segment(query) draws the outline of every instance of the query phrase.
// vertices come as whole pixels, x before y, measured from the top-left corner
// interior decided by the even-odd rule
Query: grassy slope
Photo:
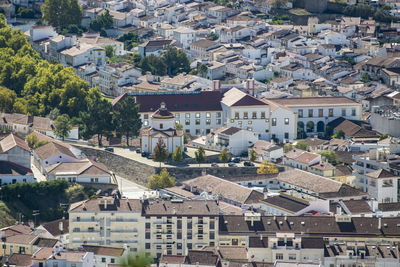
[[[0,228],[1,228],[15,224],[16,220],[13,215],[11,211],[3,201],[0,201]]]

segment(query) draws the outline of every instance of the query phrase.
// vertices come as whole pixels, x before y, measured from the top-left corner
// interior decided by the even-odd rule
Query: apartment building
[[[206,246],[215,246],[218,239],[219,209],[216,201],[212,200],[172,200],[168,201],[164,200],[145,200],[143,203],[143,214],[145,226],[145,237],[141,245],[144,246],[145,252],[157,257],[158,258],[163,254],[173,254],[184,255],[186,250],[197,249]]]
[[[143,243],[144,223],[141,214],[142,207],[140,200],[126,199],[120,199],[112,197],[103,197],[96,199],[90,199],[85,201],[72,204],[69,209],[70,248],[76,248],[84,244],[91,245],[126,246],[132,253],[142,249]]]
[[[353,174],[356,178],[353,182],[354,185],[365,192],[368,192],[369,177],[366,174],[371,173],[381,169],[389,171],[396,175],[400,175],[400,171],[395,168],[394,167],[400,162],[400,158],[394,154],[390,153],[390,151],[386,149],[370,149],[369,152],[362,155],[353,155],[352,157],[355,161],[352,166],[353,170]]]

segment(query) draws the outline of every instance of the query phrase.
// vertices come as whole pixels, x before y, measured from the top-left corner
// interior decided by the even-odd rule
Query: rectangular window
[[[352,116],[356,116],[356,109],[354,107],[352,110]]]
[[[217,112],[217,118],[221,118],[221,112]]]
[[[144,119],[147,119],[145,120],[149,119],[149,115],[148,114],[144,114]]]
[[[272,126],[276,126],[277,122],[277,119],[276,118],[272,118]]]
[[[248,119],[248,112],[244,112],[243,118],[246,119]]]
[[[197,112],[195,115],[196,118],[200,118],[200,113]]]
[[[252,112],[252,119],[257,119],[257,112]]]
[[[235,117],[233,118],[238,119],[239,119],[239,112],[235,112]]]
[[[210,125],[211,123],[211,119],[206,119],[206,125]]]
[[[211,118],[211,113],[210,112],[206,112],[206,118]]]
[[[289,125],[289,118],[285,118],[284,121],[285,125]]]
[[[323,109],[319,109],[318,111],[319,117],[323,117],[324,116],[323,113]]]
[[[298,111],[298,117],[301,118],[303,117],[303,111],[304,110],[300,109]]]
[[[102,257],[101,261],[104,263],[106,262],[106,258]]]
[[[152,238],[151,237],[151,233],[150,232],[146,232],[145,234],[145,238],[148,239]]]
[[[196,125],[200,125],[200,119],[196,119],[195,122]]]
[[[208,238],[212,240],[215,239],[215,232],[211,231],[210,231],[209,235],[210,237]]]
[[[333,117],[333,108],[330,108],[328,114],[329,117]]]
[[[190,120],[188,119],[185,120],[185,125],[190,125]]]
[[[277,253],[276,256],[276,260],[283,260],[283,254],[281,253]]]
[[[180,113],[175,113],[175,118],[180,118]]]
[[[265,119],[265,112],[261,112],[261,119]]]
[[[145,243],[145,249],[150,249],[151,248],[151,244],[149,243]]]
[[[212,230],[216,229],[215,228],[215,222],[214,221],[210,221],[209,225],[209,229]]]
[[[346,109],[344,108],[343,107],[341,111],[342,115],[342,116],[346,116]]]
[[[200,134],[200,129],[196,129],[195,131],[197,136],[201,135]]]
[[[285,139],[289,139],[289,133],[287,132],[285,132],[284,137]]]
[[[185,118],[190,118],[190,113],[185,113]]]
[[[187,243],[187,247],[190,251],[192,248],[192,243]]]
[[[180,120],[175,120],[175,124],[180,124]]]
[[[221,123],[221,119],[217,119],[217,121],[216,121],[219,126]]]
[[[296,254],[289,254],[289,260],[296,260]]]
[[[313,109],[309,109],[308,112],[308,117],[313,117]]]

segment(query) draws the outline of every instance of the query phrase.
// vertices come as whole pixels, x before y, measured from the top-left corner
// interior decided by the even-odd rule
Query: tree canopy
[[[117,104],[112,116],[113,125],[117,134],[124,135],[126,138],[127,145],[129,146],[129,138],[131,137],[138,136],[141,128],[142,124],[139,113],[139,105],[136,105],[135,98],[131,97],[127,97]]]
[[[109,10],[106,9],[104,13],[100,15],[95,19],[90,22],[89,28],[94,31],[99,32],[103,31],[112,27],[113,23],[113,17],[110,15]]]
[[[7,112],[11,112],[22,113],[39,116],[47,116],[53,109],[57,108],[60,114],[67,114],[71,117],[77,117],[81,111],[86,111],[88,102],[93,99],[100,97],[100,91],[96,88],[89,88],[88,84],[75,75],[72,68],[65,68],[59,64],[55,65],[41,59],[38,53],[34,51],[21,31],[9,28],[0,15],[0,108]]]
[[[171,187],[175,186],[175,178],[171,176],[170,175],[167,170],[166,168],[163,168],[160,173],[161,174],[156,174],[149,179],[148,186],[151,189],[160,189],[164,188]]]
[[[56,136],[60,138],[64,141],[65,138],[69,136],[69,134],[72,129],[72,125],[69,117],[67,114],[63,114],[63,115],[58,116],[56,120],[54,122],[54,132]]]
[[[303,141],[298,141],[295,146],[295,148],[307,151],[309,150],[309,146],[307,142]]]
[[[230,155],[227,149],[223,149],[225,150],[222,150],[219,156],[220,161],[224,162],[225,163],[229,161]]]
[[[80,25],[82,17],[82,10],[77,0],[45,0],[44,4],[42,5],[42,9],[43,19],[47,22],[52,26],[56,28],[64,28],[71,25]]]
[[[200,163],[205,161],[206,154],[205,153],[205,149],[203,147],[199,147],[197,151],[195,151],[195,159],[199,164],[200,167]]]
[[[275,165],[269,162],[265,161],[263,161],[260,165],[260,166],[257,170],[257,174],[274,174],[278,173],[278,169],[275,166]]]
[[[172,160],[176,162],[179,162],[183,160],[183,155],[182,148],[179,146],[178,145],[172,155]]]
[[[164,142],[162,138],[159,138],[159,139],[154,149],[153,154],[153,160],[160,163],[160,167],[161,167],[161,163],[166,161],[168,159],[169,153]]]

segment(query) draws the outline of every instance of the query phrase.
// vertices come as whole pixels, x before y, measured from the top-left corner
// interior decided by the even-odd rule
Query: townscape
[[[238,267],[259,266],[400,267],[400,2],[396,0],[50,0],[0,0],[0,222],[1,242],[0,259],[3,266],[28,267],[140,267],[155,266]]]

